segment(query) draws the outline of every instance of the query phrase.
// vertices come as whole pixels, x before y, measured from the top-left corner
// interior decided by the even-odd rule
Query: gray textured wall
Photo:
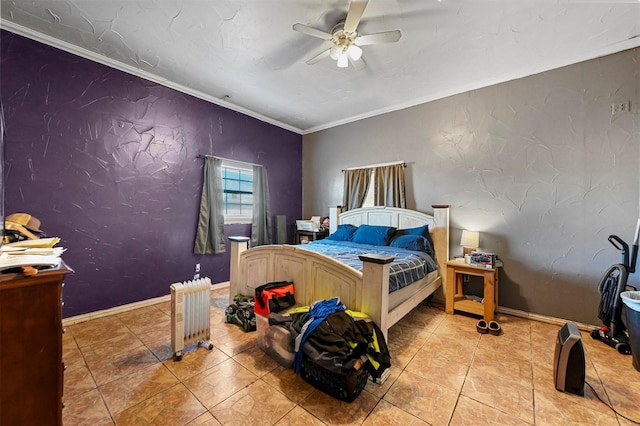
[[[462,253],[459,244],[461,228],[481,230],[480,245],[483,250],[497,252],[505,264],[500,276],[500,306],[598,325],[597,313],[599,298],[597,283],[606,268],[620,260],[620,254],[606,241],[609,234],[615,234],[631,243],[638,215],[639,191],[640,95],[640,48],[455,96],[308,135],[303,138],[303,208],[305,217],[327,213],[328,207],[342,203],[342,168],[400,160],[406,161],[408,207],[430,212],[432,204],[451,204],[451,255]],[[631,100],[631,112],[611,116],[611,103]],[[637,286],[638,278],[632,275],[629,282]]]

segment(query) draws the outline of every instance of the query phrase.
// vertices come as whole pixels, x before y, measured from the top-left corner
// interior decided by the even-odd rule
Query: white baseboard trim
[[[171,298],[170,294],[162,296],[128,304],[123,305],[107,309],[88,313],[62,319],[62,325],[67,326],[91,320],[109,316],[119,314],[136,309],[153,305],[164,302],[170,302]],[[212,291],[224,288],[229,287],[229,281],[213,284],[212,284],[211,289]]]
[[[573,322],[577,325],[580,330],[585,331],[590,331],[597,327],[593,325],[575,322],[564,319],[531,313],[529,312],[519,310],[503,307],[497,307],[496,311],[505,314],[517,317],[524,318],[541,322],[556,325],[561,326],[568,322]]]
[[[66,326],[121,313],[172,300],[170,294],[159,297],[145,300],[115,307],[63,319],[62,324]],[[497,307],[496,311],[500,313],[550,324],[561,326],[570,321],[564,319],[537,314],[505,307]],[[229,287],[229,281],[212,284],[211,289],[212,291]],[[581,323],[576,323],[579,329],[585,331],[590,331],[597,327],[593,325]],[[444,308],[444,304],[440,300],[434,299],[434,305],[441,306]]]

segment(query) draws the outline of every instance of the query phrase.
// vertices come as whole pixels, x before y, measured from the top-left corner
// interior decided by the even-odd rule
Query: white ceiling
[[[358,29],[363,34],[399,29],[403,35],[398,43],[363,46],[366,68],[357,71],[352,68],[339,69],[330,57],[312,66],[304,62],[328,47],[321,40],[292,30],[292,24],[300,23],[329,32],[335,24],[346,16],[350,0],[138,0],[1,0],[1,15],[3,28],[166,85],[303,134],[497,83],[640,46],[640,1],[492,0],[370,0]]]

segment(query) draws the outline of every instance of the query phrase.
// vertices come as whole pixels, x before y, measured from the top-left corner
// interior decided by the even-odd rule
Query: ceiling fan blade
[[[327,49],[306,61],[307,65],[312,65],[329,56],[330,53],[330,49]]]
[[[363,58],[357,59],[359,60],[353,60],[350,56],[349,59],[349,63],[353,66],[355,70],[360,70],[366,67],[366,64]]]
[[[344,31],[347,33],[351,33],[355,32],[358,25],[361,19],[365,9],[368,3],[368,0],[352,0],[350,4],[346,19],[344,25]]]
[[[355,40],[355,44],[359,46],[375,44],[397,42],[401,38],[401,34],[400,30],[391,31],[359,36]]]
[[[321,30],[298,23],[293,25],[293,30],[315,37],[320,38],[324,40],[331,40],[332,36],[331,34]]]

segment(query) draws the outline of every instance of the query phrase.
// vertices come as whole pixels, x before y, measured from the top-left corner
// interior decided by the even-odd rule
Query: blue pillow
[[[351,241],[354,233],[356,232],[357,228],[356,226],[349,224],[338,225],[337,230],[326,238],[330,240],[343,241]]]
[[[432,255],[432,250],[430,245],[428,241],[424,236],[418,235],[402,235],[393,239],[390,245],[392,247],[407,249],[408,250],[425,252]]]
[[[395,227],[368,225],[360,225],[353,236],[352,241],[356,243],[383,246],[387,246],[396,230]]]
[[[396,234],[397,236],[404,235],[419,235],[424,237],[427,238],[429,237],[429,232],[428,225],[424,225],[419,227],[414,228],[404,229],[397,230]]]
[[[406,229],[400,229],[396,231],[394,238],[404,235],[418,235],[422,236],[426,238],[429,245],[429,250],[426,252],[433,255],[433,242],[432,237],[429,231],[428,225],[424,225],[419,227]]]

